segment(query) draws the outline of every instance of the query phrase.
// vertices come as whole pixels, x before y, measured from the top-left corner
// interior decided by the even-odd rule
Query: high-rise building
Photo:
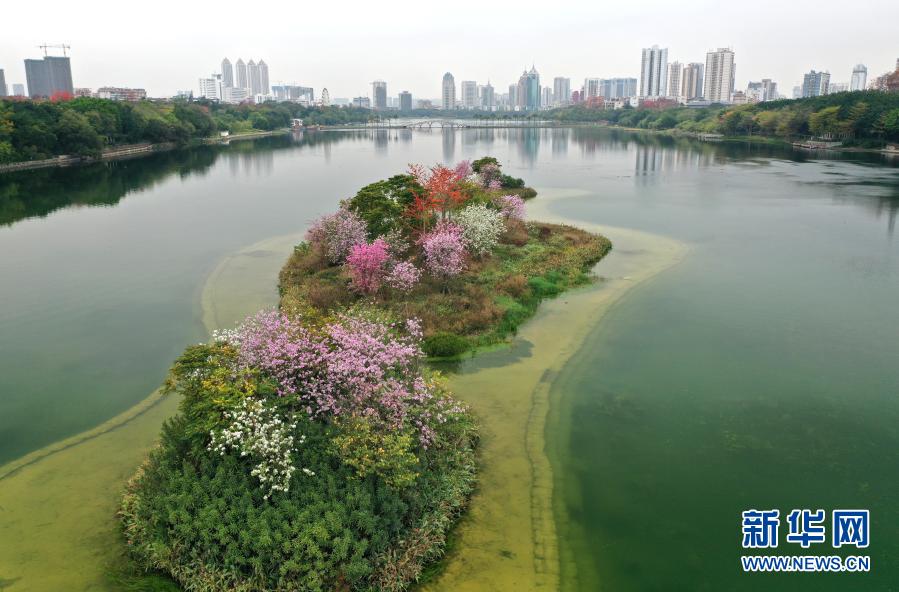
[[[232,104],[239,104],[248,99],[248,89],[235,87],[230,87],[222,86],[222,102]]]
[[[368,97],[363,96],[359,97],[352,98],[352,105],[355,107],[364,108],[368,109],[371,108],[371,101]]]
[[[729,103],[734,90],[735,73],[734,52],[729,48],[718,48],[717,50],[708,52],[704,71],[704,90],[703,95],[705,99],[713,103]]]
[[[377,80],[372,83],[372,107],[377,110],[383,110],[387,109],[387,85],[385,81]]]
[[[604,97],[605,99],[624,98],[636,96],[637,92],[637,79],[633,78],[611,78],[609,79],[588,79],[590,82],[590,89],[585,91],[583,98],[585,100],[598,96]],[[595,94],[589,95],[586,93],[593,91],[593,81],[595,80]]]
[[[269,95],[270,89],[269,72],[268,67],[264,60],[260,60],[257,65],[259,71],[259,75],[260,85],[259,94]]]
[[[399,110],[402,112],[410,112],[412,109],[412,96],[410,92],[406,91],[399,92]]]
[[[850,86],[848,82],[829,82],[827,94],[834,94],[842,92],[848,92]]]
[[[680,62],[676,61],[668,65],[667,73],[668,85],[666,93],[667,97],[677,98],[682,96],[682,76],[684,67]]]
[[[777,88],[777,84],[770,79],[763,79],[759,82],[749,82],[747,88],[745,95],[748,102],[762,102],[776,100],[778,97]]]
[[[227,57],[222,60],[221,66],[222,80],[223,87],[234,87],[234,83],[233,68],[231,63]]]
[[[222,78],[221,74],[213,74],[207,78],[200,78],[198,84],[198,97],[221,101],[223,99],[222,84]]]
[[[24,84],[20,83],[13,83],[12,86],[12,96],[19,97],[25,97],[25,88]]]
[[[496,105],[495,92],[494,88],[488,80],[487,84],[480,87],[479,91],[480,93],[480,104],[481,108],[488,111],[492,111]]]
[[[602,96],[601,88],[601,79],[597,78],[585,78],[584,84],[582,88],[581,97],[583,101],[595,97]]]
[[[251,59],[247,64],[247,77],[251,97],[261,93],[261,81],[259,68],[255,61]]]
[[[642,55],[640,86],[639,97],[655,97],[664,96],[667,88],[666,84],[667,76],[667,48],[660,49],[656,44],[650,48],[643,48]]]
[[[542,86],[541,89],[541,93],[540,108],[545,109],[550,108],[553,103],[553,89],[548,86]]]
[[[477,85],[476,81],[461,81],[461,95],[463,108],[468,109],[474,109],[479,107]]]
[[[453,75],[447,71],[442,78],[442,100],[441,104],[443,110],[451,110],[455,109],[456,103],[455,83]]]
[[[553,104],[560,107],[567,106],[570,102],[570,97],[571,93],[570,88],[570,78],[560,77],[555,77],[553,81]]]
[[[700,63],[690,63],[683,67],[680,96],[687,100],[702,98],[703,94],[704,65]]]
[[[321,94],[321,105],[324,107],[330,106],[331,102],[329,92],[327,88],[323,88]]]
[[[41,97],[50,97],[57,93],[67,93],[71,95],[75,92],[72,80],[70,61],[69,57],[51,56],[45,56],[42,60],[32,59],[25,59],[26,80],[29,94],[32,98]]]
[[[861,64],[857,64],[853,69],[850,84],[850,91],[860,91],[865,89],[867,78],[867,69],[865,65]]]
[[[239,58],[236,63],[235,71],[235,87],[245,89],[249,89],[249,82],[246,64]]]
[[[517,97],[519,110],[526,111],[534,111],[540,109],[540,81],[539,74],[533,65],[530,71],[524,71],[519,79]]]
[[[295,84],[280,84],[270,87],[271,95],[277,100],[282,101],[290,101],[310,106],[314,104],[314,90],[310,87],[306,87]]]
[[[518,84],[514,83],[509,86],[508,98],[507,105],[508,110],[517,110],[518,106]]]
[[[812,70],[804,75],[801,94],[803,98],[820,96],[828,94],[830,76],[830,72],[818,72]]]
[[[3,69],[0,69],[0,97],[6,97],[8,94],[4,71]]]

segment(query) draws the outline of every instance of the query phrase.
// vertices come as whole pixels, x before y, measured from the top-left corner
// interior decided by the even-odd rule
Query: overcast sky
[[[269,64],[271,82],[294,82],[315,88],[316,98],[325,86],[332,98],[370,95],[370,81],[387,80],[389,96],[408,89],[418,98],[438,98],[442,73],[452,71],[458,85],[461,80],[491,81],[500,93],[534,62],[545,85],[558,75],[572,78],[572,91],[587,77],[638,77],[641,48],[656,44],[669,49],[669,61],[704,62],[707,49],[729,46],[735,50],[737,89],[744,89],[748,81],[771,77],[787,96],[808,69],[830,70],[833,82],[848,82],[854,63],[867,64],[870,78],[894,68],[899,54],[899,0],[757,0],[751,3],[704,0],[543,2],[474,1],[430,2],[341,2],[307,1],[277,2],[162,0],[144,4],[105,0],[12,0],[4,2],[0,60],[8,84],[25,81],[23,58],[42,56],[38,44],[69,43],[75,87],[121,86],[146,88],[151,96],[169,96],[182,89],[196,89],[198,78],[219,70],[222,57],[264,60]]]

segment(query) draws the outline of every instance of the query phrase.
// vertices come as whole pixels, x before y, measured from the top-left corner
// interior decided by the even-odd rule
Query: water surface
[[[59,581],[42,578],[42,564],[71,570],[70,589],[102,589],[102,565],[116,547],[113,511],[118,493],[171,407],[155,406],[138,420],[62,452],[52,445],[111,420],[148,396],[160,383],[169,364],[185,345],[206,338],[207,326],[237,315],[246,300],[263,304],[273,294],[274,276],[259,295],[228,278],[250,277],[254,283],[277,267],[268,238],[285,249],[309,222],[363,185],[402,170],[410,162],[450,162],[492,154],[512,173],[540,189],[555,217],[650,232],[690,246],[685,260],[631,291],[596,325],[604,306],[584,306],[576,330],[538,319],[527,357],[517,348],[475,361],[456,378],[460,392],[485,418],[486,432],[513,445],[493,448],[485,437],[484,487],[459,540],[476,543],[474,556],[463,547],[447,569],[447,588],[470,586],[487,571],[497,575],[496,589],[521,589],[534,583],[580,590],[887,589],[899,578],[899,516],[893,501],[899,485],[899,312],[899,248],[893,234],[899,205],[899,171],[879,156],[820,157],[767,146],[711,144],[583,128],[561,129],[342,132],[266,139],[73,169],[34,171],[0,177],[0,453],[0,464],[31,454],[33,463],[0,481],[0,583],[23,590],[57,590]],[[873,512],[872,574],[746,576],[739,573],[739,512],[749,507],[867,507]],[[551,405],[546,435],[553,484],[529,460],[543,453],[508,426],[526,426],[536,391]],[[520,530],[487,536],[515,516],[501,511],[509,483],[542,483],[534,500],[549,491],[555,501],[551,518],[540,504],[509,498],[509,509],[521,508]],[[547,546],[537,516],[552,521],[560,544]],[[623,241],[613,256],[640,255],[642,247]],[[565,309],[562,300],[541,312]]]

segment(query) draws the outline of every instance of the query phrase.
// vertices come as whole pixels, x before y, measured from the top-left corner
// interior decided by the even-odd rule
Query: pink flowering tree
[[[444,281],[461,273],[464,268],[466,252],[466,245],[462,228],[453,222],[439,222],[433,230],[422,237],[421,244],[427,268],[430,274]]]
[[[470,160],[464,160],[459,162],[454,169],[455,176],[460,180],[466,179],[473,174],[473,169]]]
[[[494,205],[498,207],[503,217],[509,220],[524,220],[526,213],[524,200],[520,196],[514,195],[505,195],[497,197],[493,200]]]
[[[435,424],[444,422],[454,414],[462,411],[423,370],[424,357],[420,346],[422,334],[420,324],[414,319],[401,324],[387,322],[362,315],[341,315],[332,323],[313,332],[280,311],[262,311],[246,321],[237,329],[217,336],[217,341],[225,341],[237,348],[239,365],[259,371],[274,380],[280,397],[294,397],[309,415],[327,420],[336,417],[357,417],[392,430],[411,430],[425,448],[434,442]]]
[[[373,294],[379,290],[387,270],[387,265],[390,259],[387,243],[383,239],[379,238],[371,243],[360,243],[352,246],[346,260],[351,276],[354,289],[365,294]]]
[[[353,245],[367,242],[367,227],[365,221],[353,212],[342,207],[333,214],[325,216],[315,221],[307,232],[306,237],[307,241],[322,248],[330,264],[338,264],[343,262],[349,254]]]
[[[501,187],[502,171],[498,165],[490,163],[480,167],[479,175],[480,181],[483,187],[490,188],[492,189]]]
[[[386,278],[386,283],[392,288],[401,292],[410,292],[417,284],[420,280],[421,272],[413,263],[404,261],[396,263]]]

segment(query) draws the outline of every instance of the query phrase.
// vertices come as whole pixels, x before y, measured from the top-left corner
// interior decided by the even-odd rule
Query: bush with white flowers
[[[481,256],[491,251],[497,244],[505,228],[504,221],[502,213],[483,204],[471,204],[460,211],[455,215],[455,220],[462,229],[462,235],[466,242],[468,250],[476,256]]]
[[[276,491],[288,492],[291,478],[296,469],[292,459],[296,445],[304,444],[305,436],[301,436],[296,443],[293,434],[296,429],[296,424],[283,422],[277,411],[266,405],[261,401],[247,397],[239,408],[225,413],[230,425],[219,432],[212,432],[209,450],[224,455],[233,450],[238,451],[241,457],[251,457],[257,464],[250,473],[259,479],[261,488],[267,489],[265,500]],[[309,477],[315,474],[304,467],[301,471]]]

